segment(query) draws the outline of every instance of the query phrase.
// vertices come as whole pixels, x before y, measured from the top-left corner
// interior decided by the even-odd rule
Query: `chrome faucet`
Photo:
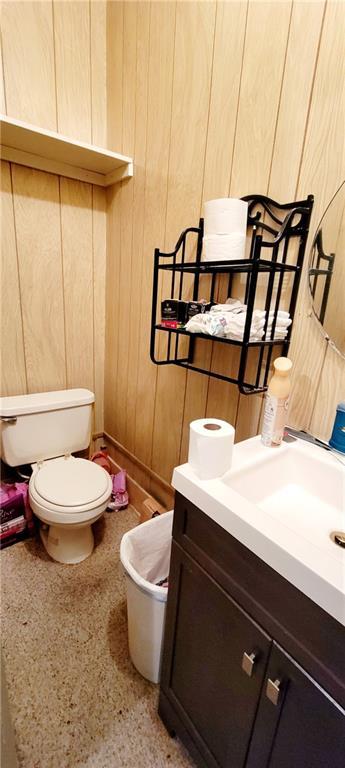
[[[284,441],[289,443],[289,437],[293,439],[296,438],[300,439],[315,445],[328,451],[343,465],[345,465],[345,455],[338,451],[333,448],[329,443],[318,438],[303,430],[296,430],[288,426],[285,429]]]

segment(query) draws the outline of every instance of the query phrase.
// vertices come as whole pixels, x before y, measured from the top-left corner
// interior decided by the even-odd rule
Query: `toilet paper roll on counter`
[[[246,239],[245,235],[238,233],[226,235],[205,235],[203,239],[203,261],[228,261],[241,260],[245,258]]]
[[[188,463],[201,480],[208,480],[220,477],[226,473],[231,467],[235,431],[232,425],[222,420],[217,419],[205,418],[191,422],[190,429]]]
[[[238,198],[223,198],[219,199],[206,201],[204,205],[204,235],[223,235],[237,233],[246,235],[248,210],[248,203]]]

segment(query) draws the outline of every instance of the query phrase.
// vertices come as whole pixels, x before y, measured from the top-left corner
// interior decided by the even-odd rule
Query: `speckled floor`
[[[31,540],[15,545],[1,552],[2,599],[2,645],[20,768],[167,768],[191,768],[194,764],[180,743],[169,737],[157,714],[158,687],[145,681],[136,671],[128,658],[125,589],[124,578],[119,558],[119,546],[123,533],[137,523],[136,513],[130,508],[125,511],[105,515],[95,526],[96,546],[91,558],[76,566],[66,566],[53,562],[45,552],[39,540]]]

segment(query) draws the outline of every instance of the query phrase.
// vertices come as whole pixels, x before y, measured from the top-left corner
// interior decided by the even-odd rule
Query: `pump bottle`
[[[290,359],[285,357],[279,357],[273,362],[274,369],[274,373],[270,381],[265,400],[264,414],[261,441],[266,446],[279,446],[282,441],[286,424],[290,390],[291,389],[290,372],[292,367],[292,363]]]

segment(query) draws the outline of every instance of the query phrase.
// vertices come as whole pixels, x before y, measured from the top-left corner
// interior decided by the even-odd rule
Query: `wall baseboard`
[[[101,446],[105,446],[115,473],[124,468],[127,472],[127,482],[130,501],[140,516],[140,521],[143,522],[152,517],[152,509],[160,513],[172,509],[174,505],[174,492],[173,488],[117,441],[112,436],[105,432],[93,433],[92,440],[93,451],[100,450]]]
[[[110,455],[119,466],[127,470],[130,477],[150,495],[160,503],[162,507],[168,510],[172,509],[174,504],[174,491],[172,487],[149,467],[142,462],[133,454],[108,433],[104,431],[103,436],[103,443],[107,446]]]

